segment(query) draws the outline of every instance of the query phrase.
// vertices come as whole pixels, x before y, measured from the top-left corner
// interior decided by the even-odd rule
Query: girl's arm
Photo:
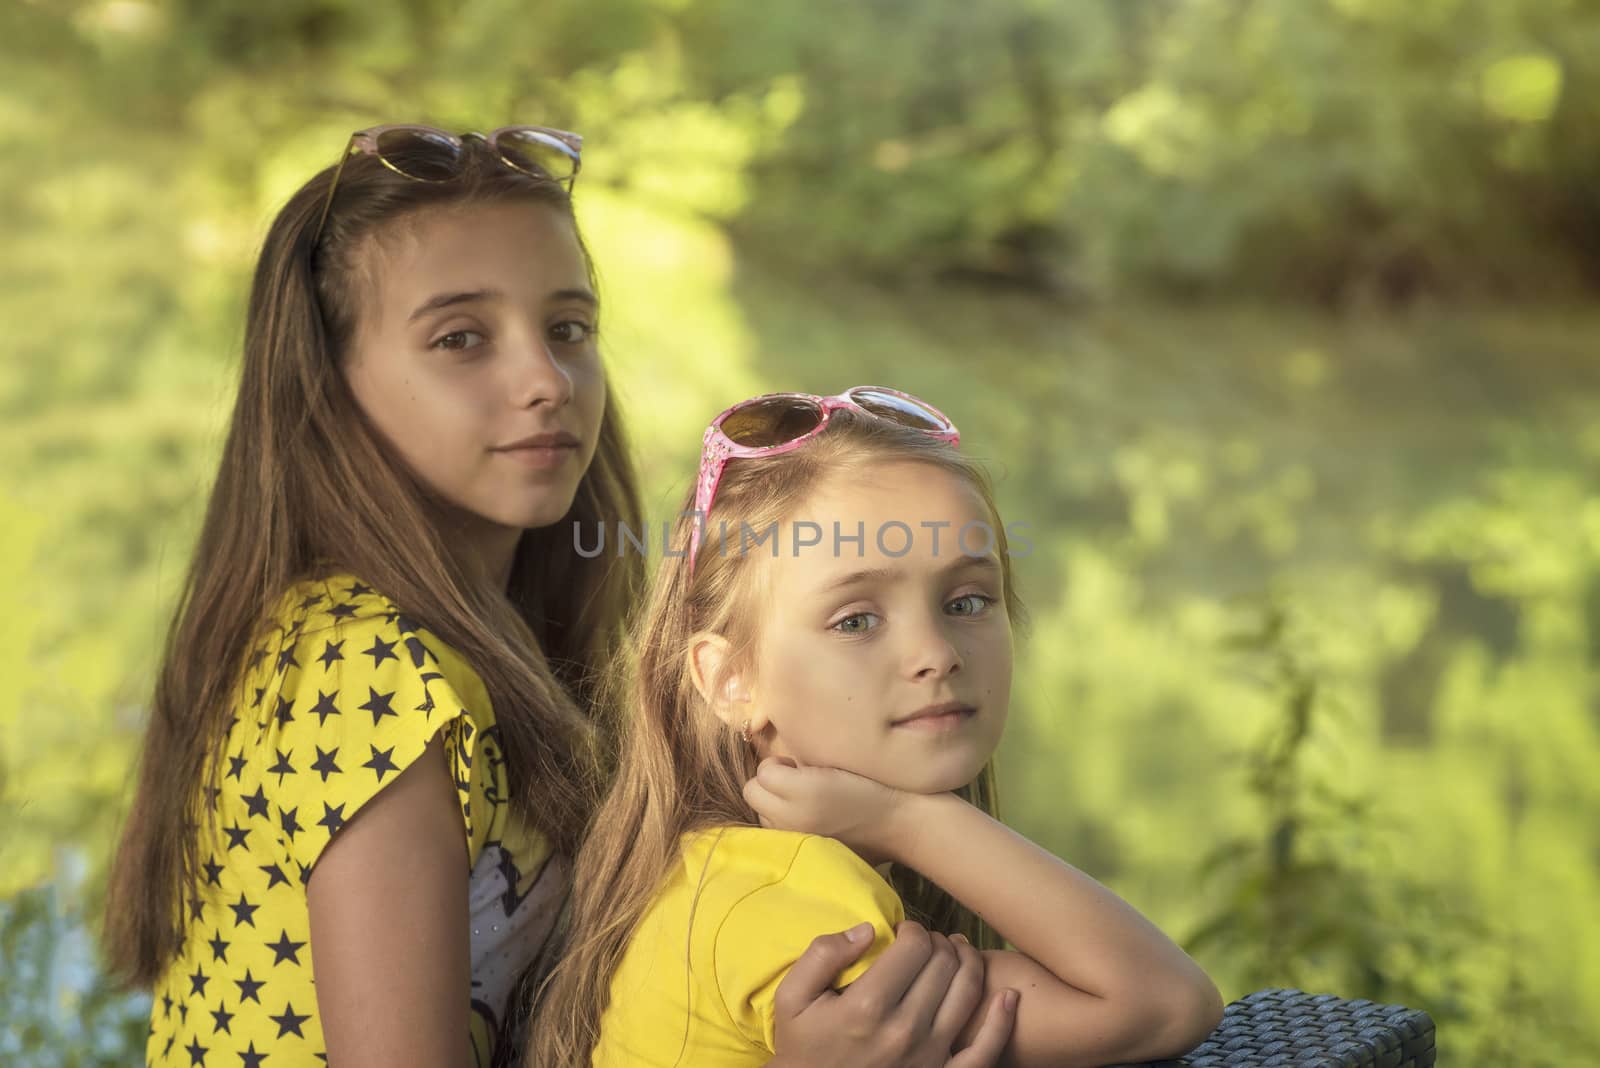
[[[915,869],[979,915],[1020,952],[986,951],[985,996],[1008,986],[1021,992],[1012,1038],[1001,1064],[1062,1068],[1154,1059],[1185,1053],[1205,1038],[1221,1019],[1222,1002],[1214,984],[1188,956],[1139,913],[1099,883],[952,794],[922,795],[904,793],[835,769],[786,767],[768,762],[745,792],[758,811],[777,825],[835,835],[873,859],[887,858]],[[963,1040],[976,1033],[977,1023],[969,1023]]]
[[[940,1068],[995,1068],[1007,1042],[1015,1006],[1001,995],[984,997],[984,959],[973,949],[908,921],[898,926],[895,941],[867,971],[838,994],[831,988],[836,978],[872,944],[869,925],[817,937],[777,988],[776,1052],[766,1068],[905,1068],[914,1064]],[[963,1047],[955,1057],[950,1054],[953,1043]]]
[[[317,1002],[331,1068],[427,1068],[464,1063],[469,1049],[469,976],[467,862],[460,812],[440,739],[435,737],[422,755],[361,808],[319,857],[307,888]]]

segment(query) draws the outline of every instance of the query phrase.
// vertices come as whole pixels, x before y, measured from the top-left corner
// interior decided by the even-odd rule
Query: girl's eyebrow
[[[498,290],[475,290],[471,291],[448,292],[435,295],[416,308],[407,319],[408,324],[430,312],[458,304],[486,300],[499,300],[505,295]],[[550,304],[576,300],[593,308],[598,308],[598,299],[593,292],[585,288],[565,288],[548,293],[545,303]]]
[[[547,296],[546,303],[550,304],[568,301],[576,301],[586,304],[592,308],[597,308],[599,304],[597,296],[587,288],[567,288],[554,291]]]
[[[820,589],[818,593],[827,594],[854,585],[875,582],[891,582],[903,577],[904,569],[892,567],[878,567],[850,572],[828,583]],[[990,574],[999,574],[1000,564],[993,555],[973,556],[964,553],[936,573],[937,577],[943,578],[961,570],[975,568]]]
[[[462,292],[448,292],[435,295],[416,308],[407,319],[409,323],[430,312],[457,304],[483,300],[500,299],[504,294],[493,290],[479,290]]]

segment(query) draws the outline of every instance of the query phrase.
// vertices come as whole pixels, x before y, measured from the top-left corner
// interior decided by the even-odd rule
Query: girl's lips
[[[524,466],[540,469],[548,469],[558,467],[577,455],[577,445],[554,445],[524,446],[497,450],[503,455]]]
[[[976,710],[971,706],[956,702],[947,702],[942,704],[929,706],[906,718],[894,722],[891,726],[928,731],[938,731],[954,729],[975,715]]]
[[[499,447],[503,450],[507,450],[530,447],[540,447],[563,446],[576,447],[580,444],[579,439],[570,433],[563,431],[557,431],[532,435]]]
[[[916,731],[936,733],[957,730],[971,718],[971,713],[953,712],[938,715],[923,717],[895,724],[896,728]]]

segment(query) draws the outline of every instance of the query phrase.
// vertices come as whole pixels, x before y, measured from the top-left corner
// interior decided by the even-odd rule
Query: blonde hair
[[[628,644],[628,661],[610,706],[634,710],[632,722],[624,725],[617,773],[576,862],[569,941],[565,953],[538,993],[524,1065],[540,1068],[588,1068],[615,973],[631,938],[677,856],[682,834],[719,825],[758,825],[741,791],[758,764],[749,745],[716,718],[695,689],[688,667],[690,642],[701,631],[744,637],[734,643],[734,660],[750,655],[759,573],[749,553],[718,553],[710,540],[703,544],[692,579],[684,557],[693,519],[681,516]],[[1013,622],[1021,622],[1005,539],[986,474],[979,464],[927,435],[885,422],[836,413],[824,433],[794,452],[770,458],[730,462],[705,525],[764,530],[793,516],[825,478],[869,466],[905,460],[927,464],[958,476],[978,490],[992,518],[1001,565],[1004,605]],[[896,867],[891,880],[911,918],[944,933],[960,932],[979,947],[999,948],[999,940],[978,917],[926,879]],[[997,814],[996,789],[992,761],[958,794],[986,812]]]

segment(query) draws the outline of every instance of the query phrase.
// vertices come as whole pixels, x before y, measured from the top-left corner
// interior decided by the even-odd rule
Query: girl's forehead
[[[761,553],[758,570],[765,573],[768,590],[781,596],[832,595],[854,579],[942,581],[956,570],[970,569],[975,557],[988,557],[989,565],[973,565],[980,571],[998,566],[993,552],[997,522],[977,487],[955,472],[924,463],[897,463],[858,477],[838,478],[818,486],[805,503],[771,530],[740,530],[739,550]]]
[[[547,293],[589,289],[588,263],[570,220],[554,206],[534,202],[485,202],[425,207],[388,221],[368,236],[356,251],[356,268],[373,303],[385,320],[402,326],[418,308],[440,294],[490,292],[540,299]]]
[[[894,460],[881,463],[861,461],[824,476],[795,510],[788,521],[796,524],[804,521],[878,524],[934,522],[987,516],[988,508],[978,488],[968,478],[936,464],[907,460]]]

